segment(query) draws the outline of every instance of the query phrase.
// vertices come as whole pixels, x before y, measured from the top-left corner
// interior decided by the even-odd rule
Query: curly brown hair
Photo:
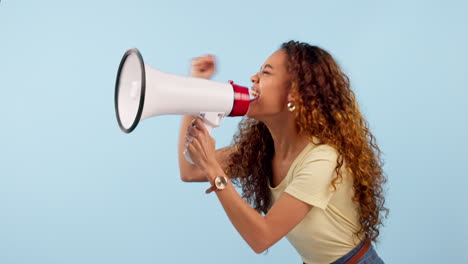
[[[382,167],[381,152],[373,135],[368,128],[368,123],[360,112],[354,93],[350,88],[349,78],[345,75],[329,53],[319,47],[296,41],[289,41],[281,45],[281,49],[287,53],[287,69],[291,79],[289,88],[294,97],[297,111],[296,122],[296,127],[299,133],[304,133],[312,140],[313,136],[319,139],[321,144],[327,144],[335,148],[338,152],[337,165],[335,169],[337,177],[332,181],[332,185],[336,190],[336,184],[342,180],[341,168],[344,164],[349,173],[353,176],[354,193],[353,201],[359,205],[359,216],[360,228],[354,235],[376,242],[382,222],[383,214],[388,215],[388,209],[384,207],[383,185],[386,181]],[[274,146],[272,136],[264,123],[254,119],[245,117],[239,124],[239,130],[234,136],[231,146],[236,146],[235,150],[231,155],[225,172],[233,178],[233,183],[242,188],[242,197],[254,207],[256,211],[266,214],[271,205],[270,191],[268,185],[269,178],[272,174],[272,160],[274,152]]]

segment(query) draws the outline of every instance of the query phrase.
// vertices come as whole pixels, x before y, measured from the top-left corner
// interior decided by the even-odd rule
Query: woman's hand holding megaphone
[[[198,117],[192,121],[191,125],[188,126],[184,145],[187,150],[194,165],[198,167],[206,175],[210,169],[216,168],[220,166],[216,159],[216,152],[215,148],[216,142],[210,135],[209,131],[205,127],[201,118]]]
[[[216,70],[215,64],[215,60],[213,55],[207,55],[199,57],[193,59],[192,62],[191,72],[191,76],[194,77],[206,79],[210,79],[214,74]]]

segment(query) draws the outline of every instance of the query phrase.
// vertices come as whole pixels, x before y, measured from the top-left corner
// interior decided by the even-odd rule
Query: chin
[[[254,119],[258,121],[261,121],[258,116],[258,115],[253,114],[255,113],[249,113],[249,112],[244,116],[251,119]]]
[[[250,108],[245,115],[246,117],[255,119],[255,113],[253,113],[251,112],[251,108]]]

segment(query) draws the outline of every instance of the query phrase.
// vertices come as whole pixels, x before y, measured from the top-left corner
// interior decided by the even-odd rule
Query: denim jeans
[[[358,264],[384,264],[383,260],[380,258],[374,249],[372,245],[371,246],[368,250],[359,261]],[[334,262],[331,264],[344,264],[364,245],[364,241],[357,246],[345,255]],[[307,263],[302,263],[305,264]]]

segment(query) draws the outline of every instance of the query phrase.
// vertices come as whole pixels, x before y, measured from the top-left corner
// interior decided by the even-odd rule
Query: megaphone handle
[[[211,133],[213,129],[216,126],[214,126],[206,119],[204,119],[202,120],[205,127],[209,134],[211,135]]]
[[[188,162],[193,165],[194,163],[191,158],[189,152],[188,154],[188,150],[186,148],[183,153],[185,157],[185,158],[187,161]]]
[[[202,113],[198,116],[201,116],[204,124],[206,128],[210,135],[214,127],[218,127],[220,125],[221,121],[224,117],[224,113]],[[183,153],[186,159],[190,164],[194,164],[187,149],[185,149]]]

